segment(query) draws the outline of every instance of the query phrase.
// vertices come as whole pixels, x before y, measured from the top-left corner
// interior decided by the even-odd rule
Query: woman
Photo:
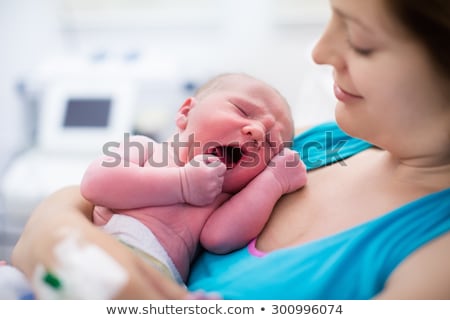
[[[337,124],[346,134],[333,124],[318,126],[297,137],[294,145],[310,169],[307,187],[281,198],[264,230],[248,247],[227,255],[217,256],[207,253],[201,255],[193,267],[189,288],[219,291],[225,298],[358,299],[450,299],[450,64],[449,60],[450,8],[448,1],[430,0],[425,7],[420,0],[331,0],[332,16],[328,26],[312,53],[317,64],[330,64],[334,69]],[[33,215],[13,254],[13,262],[30,276],[38,263],[51,267],[53,259],[50,253],[58,238],[56,230],[67,227],[83,230],[83,239],[88,242],[97,231],[78,212],[83,211],[89,219],[92,206],[81,199],[77,188],[63,190],[44,202]],[[153,298],[185,298],[185,290],[157,277],[137,259],[129,255],[105,234],[101,240],[95,243],[111,254],[129,273],[130,279],[116,297]]]

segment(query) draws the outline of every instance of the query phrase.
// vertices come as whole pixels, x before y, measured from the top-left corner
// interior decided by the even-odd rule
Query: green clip
[[[53,274],[49,272],[47,272],[43,277],[43,279],[42,280],[51,287],[57,290],[61,288],[62,286],[62,284],[60,280]]]

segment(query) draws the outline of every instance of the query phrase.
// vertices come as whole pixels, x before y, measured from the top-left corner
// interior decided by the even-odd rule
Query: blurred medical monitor
[[[102,145],[111,140],[122,141],[124,132],[132,131],[134,115],[133,107],[134,99],[133,88],[128,84],[123,82],[105,81],[83,81],[76,82],[67,82],[55,85],[47,89],[42,100],[37,127],[38,131],[37,147],[47,151],[58,152],[80,152],[101,151]]]
[[[69,98],[66,104],[63,127],[68,128],[76,128],[80,127],[91,128],[103,128],[108,127],[109,121],[109,117],[112,103],[112,99],[108,97],[109,98]]]
[[[4,204],[8,223],[15,224],[22,226],[32,211],[44,197],[65,186],[79,183],[89,163],[102,154],[102,146],[109,141],[122,141],[124,132],[131,132],[133,128],[135,98],[132,84],[108,79],[99,79],[85,78],[78,81],[63,80],[46,87],[39,105],[39,115],[37,121],[37,140],[34,146],[15,157],[4,174],[0,189]]]

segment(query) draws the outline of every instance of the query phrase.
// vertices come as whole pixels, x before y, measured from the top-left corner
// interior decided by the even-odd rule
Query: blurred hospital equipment
[[[103,145],[109,141],[122,141],[125,133],[142,133],[159,140],[172,131],[172,116],[181,96],[195,87],[195,83],[180,83],[175,76],[175,65],[160,59],[157,64],[145,60],[136,53],[119,58],[108,58],[103,52],[87,57],[64,57],[54,58],[43,64],[29,80],[24,94],[34,96],[23,100],[37,101],[35,112],[29,105],[29,126],[35,128],[31,130],[32,142],[31,146],[13,158],[4,175],[0,188],[8,224],[22,226],[35,206],[46,196],[64,186],[79,183],[86,167],[93,159],[101,154]]]

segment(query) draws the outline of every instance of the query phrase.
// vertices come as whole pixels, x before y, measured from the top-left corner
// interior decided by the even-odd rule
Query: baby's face
[[[253,79],[237,77],[226,82],[219,88],[196,101],[189,112],[186,129],[183,134],[191,134],[196,148],[189,151],[192,156],[201,153],[217,156],[227,167],[224,184],[223,191],[233,193],[238,191],[263,170],[271,158],[278,153],[287,142],[291,141],[293,133],[293,127],[289,108],[286,102],[275,90],[263,83]]]

